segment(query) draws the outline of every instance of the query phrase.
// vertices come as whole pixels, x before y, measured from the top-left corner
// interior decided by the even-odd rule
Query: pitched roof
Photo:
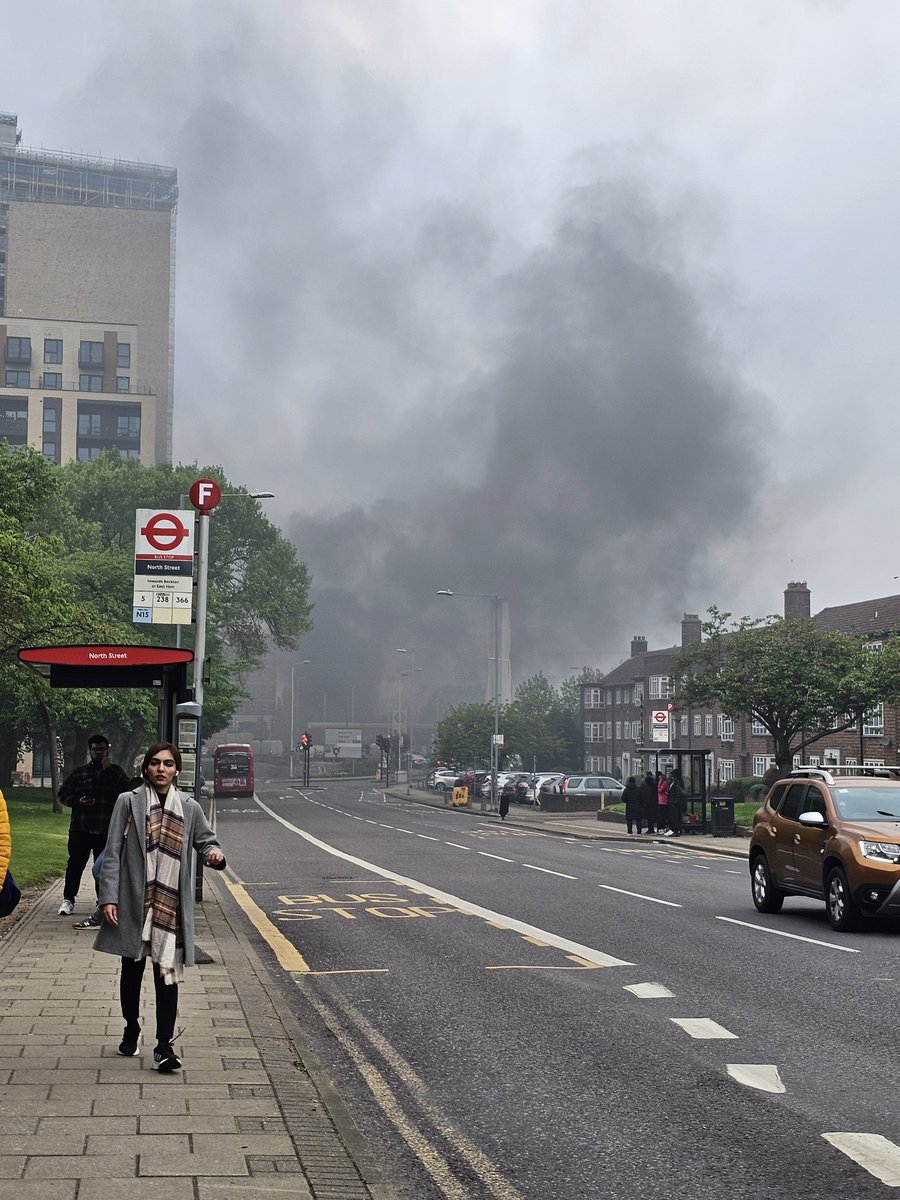
[[[826,608],[812,618],[823,628],[842,632],[884,635],[900,631],[900,594],[886,597]]]

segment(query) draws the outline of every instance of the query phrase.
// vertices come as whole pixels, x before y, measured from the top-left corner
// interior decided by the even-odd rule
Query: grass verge
[[[53,813],[51,788],[12,788],[4,791],[11,827],[12,851],[10,866],[19,888],[33,886],[65,874],[70,810],[66,809],[61,813]]]

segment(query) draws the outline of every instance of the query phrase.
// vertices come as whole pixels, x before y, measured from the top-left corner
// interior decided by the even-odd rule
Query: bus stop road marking
[[[273,951],[280,966],[288,972],[305,974],[309,972],[309,966],[298,950],[278,929],[255,903],[240,883],[230,877],[227,869],[224,875],[225,884],[242,910]]]
[[[833,1132],[821,1134],[823,1138],[888,1187],[900,1187],[900,1147],[881,1135],[876,1134],[852,1132]]]
[[[441,904],[448,904],[461,911],[485,920],[499,923],[502,927],[518,933],[539,937],[550,945],[602,966],[631,966],[635,964],[588,946],[583,945],[510,916],[499,913],[435,887],[386,869],[347,853],[323,841],[285,819],[258,798],[256,803],[274,820],[294,834],[325,853],[389,880],[398,886],[405,886],[419,891]]]

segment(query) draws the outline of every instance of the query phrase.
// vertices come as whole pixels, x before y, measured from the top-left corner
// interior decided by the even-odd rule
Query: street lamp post
[[[302,660],[291,664],[290,685],[291,690],[290,701],[290,776],[293,780],[294,772],[294,761],[296,740],[294,720],[295,720],[294,710],[295,700],[295,670],[296,666],[309,665],[311,660]]]
[[[456,595],[468,598],[480,598],[489,599],[492,605],[493,675],[493,694],[494,728],[491,747],[491,800],[492,806],[497,804],[497,781],[500,735],[499,729],[500,701],[500,608],[504,598],[494,594],[473,594],[457,593],[450,589],[439,589],[437,594],[443,596],[452,596]],[[482,811],[485,810],[484,798],[482,794]]]
[[[410,655],[411,668],[409,672],[409,693],[407,719],[407,736],[408,740],[407,751],[407,794],[411,792],[411,778],[413,743],[413,719],[415,676],[416,671],[422,669],[415,666],[415,652],[405,648],[398,648],[396,652]]]

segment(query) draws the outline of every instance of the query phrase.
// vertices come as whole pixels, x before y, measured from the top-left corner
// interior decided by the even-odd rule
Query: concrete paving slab
[[[282,1195],[329,1198],[338,1180],[342,1200],[388,1200],[392,1194],[332,1087],[303,1045],[304,1040],[252,947],[244,919],[224,888],[211,887],[198,914],[198,934],[216,962],[189,974],[179,996],[179,1024],[184,1026],[184,1070],[166,1077],[152,1071],[150,1047],[134,1060],[115,1055],[122,1028],[118,1007],[118,966],[112,958],[93,952],[91,939],[55,917],[61,885],[53,885],[0,943],[0,1200],[145,1200],[253,1200]],[[300,1063],[304,1089],[316,1104],[317,1122],[311,1127],[296,1103],[298,1076],[285,1077],[284,1060]],[[147,972],[141,1010],[153,1022],[152,976]]]

